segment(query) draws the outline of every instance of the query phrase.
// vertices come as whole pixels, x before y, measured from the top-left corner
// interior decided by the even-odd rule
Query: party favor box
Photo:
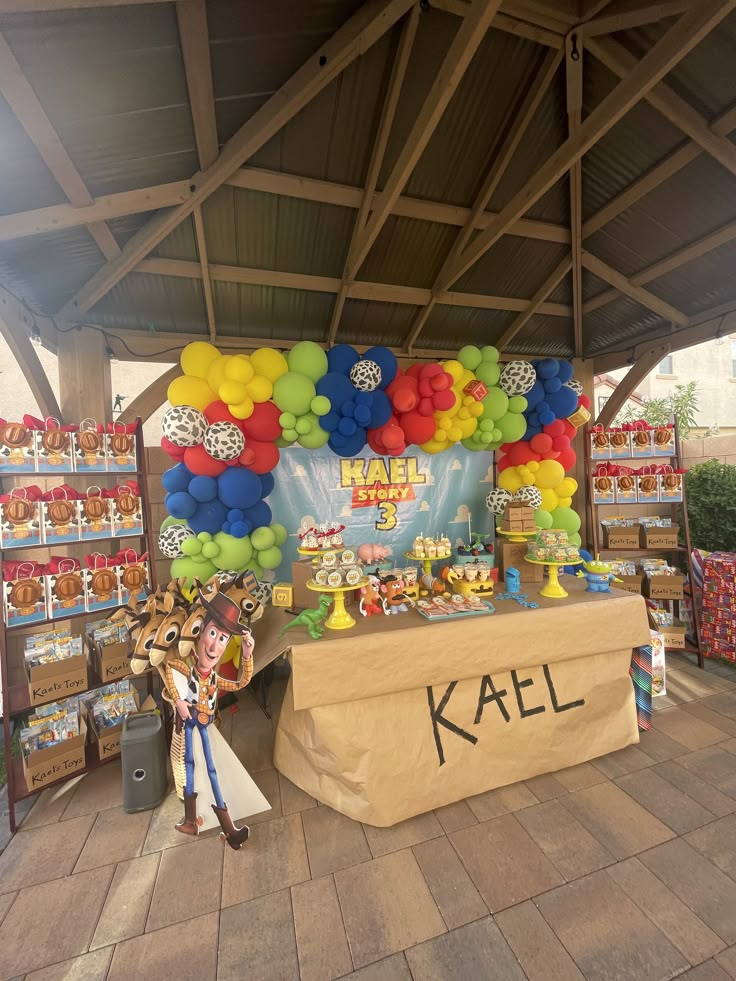
[[[144,531],[142,500],[137,488],[122,485],[116,489],[115,495],[111,501],[111,517],[113,534],[123,537],[128,536],[142,535]]]
[[[37,705],[66,698],[86,691],[88,682],[86,656],[82,653],[47,663],[30,667],[26,671],[29,689],[30,705]]]
[[[47,596],[45,578],[43,574],[32,574],[25,576],[21,568],[16,574],[15,578],[3,582],[3,606],[5,622],[8,627],[24,625],[47,620]]]
[[[94,494],[90,488],[86,497],[80,501],[80,532],[82,540],[106,539],[112,536],[113,529],[111,499],[107,497],[103,497],[101,492]]]
[[[121,604],[126,604],[132,600],[145,598],[150,584],[150,571],[147,559],[139,559],[139,560],[121,564],[118,568],[119,572],[121,588]]]
[[[115,725],[100,729],[96,728],[93,712],[87,709],[87,722],[91,736],[91,742],[100,760],[120,755],[120,740],[122,732],[124,719]],[[138,711],[140,709],[140,700],[137,691],[130,689]],[[150,708],[147,698],[144,707]],[[155,708],[155,701],[151,707]]]
[[[88,426],[73,434],[73,445],[74,467],[77,472],[98,472],[107,470],[107,440],[105,434],[97,432],[96,426]],[[86,426],[87,421],[82,423],[82,427]]]
[[[87,611],[92,612],[115,608],[121,604],[119,571],[117,566],[108,567],[102,566],[98,568],[88,568],[83,570],[86,595],[87,599]]]
[[[617,430],[609,433],[610,459],[627,459],[631,457],[631,451],[630,432]]]
[[[0,425],[0,473],[6,472],[16,474],[35,473],[37,464],[35,432],[27,428],[22,423],[12,422]]]
[[[58,619],[86,612],[86,594],[84,576],[83,571],[73,559],[63,559],[58,563],[59,571],[46,574],[46,581],[49,615],[52,619]]]
[[[126,432],[115,432],[106,434],[108,462],[108,470],[116,472],[135,472],[137,468],[136,449],[136,434]]]
[[[633,458],[648,458],[653,455],[652,446],[652,432],[648,429],[639,429],[630,433],[631,447],[631,454]]]
[[[49,428],[44,430],[39,430],[35,432],[37,462],[37,469],[39,473],[67,473],[73,470],[74,466],[73,434],[60,428]]]
[[[9,500],[0,503],[0,545],[5,549],[10,549],[25,546],[40,544],[42,540],[41,515],[38,501],[28,499],[19,492],[17,497],[13,491],[9,496]]]
[[[47,748],[41,749],[23,756],[23,769],[25,781],[29,791],[39,790],[48,784],[69,777],[86,767],[85,746],[87,731],[84,720],[80,718],[80,729],[79,734]]]
[[[80,504],[78,500],[57,499],[50,501],[40,501],[42,521],[42,541],[46,544],[61,544],[80,540]]]
[[[591,449],[591,459],[595,460],[606,459],[610,459],[610,450],[609,433],[602,431],[595,431],[590,433]]]

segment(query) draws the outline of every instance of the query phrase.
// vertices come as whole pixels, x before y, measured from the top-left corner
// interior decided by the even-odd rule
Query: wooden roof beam
[[[585,250],[582,255],[582,265],[592,273],[632,299],[664,318],[682,327],[688,325],[688,317],[683,313],[642,287],[637,286],[619,272]]]
[[[57,316],[62,320],[79,320],[154,248],[232,174],[346,68],[390,29],[412,6],[413,0],[369,0],[326,42],[308,60],[236,133],[225,145],[214,164],[205,171],[196,173],[190,181],[194,189],[188,201],[153,218],[126,243],[121,255],[106,264],[69,299]]]
[[[348,277],[350,256],[354,249],[358,238],[364,231],[372,203],[390,132],[393,123],[411,52],[417,32],[419,17],[419,8],[415,5],[405,17],[397,50],[392,66],[377,132],[367,172],[365,188],[352,231],[340,289],[337,294],[328,331],[328,344],[334,344],[351,280]]]
[[[473,0],[471,9],[462,22],[434,79],[410,132],[381,192],[372,203],[372,213],[353,245],[346,264],[346,278],[354,279],[385,223],[434,132],[494,18],[502,0]]]
[[[513,122],[498,153],[494,158],[463,226],[443,263],[432,289],[433,296],[425,307],[419,311],[404,341],[405,350],[411,351],[437,303],[442,303],[442,294],[437,291],[437,286],[448,267],[464,249],[478,225],[494,192],[498,186],[534,116],[544,95],[552,83],[563,57],[562,49],[547,53],[535,82],[525,94],[519,106],[513,106]]]
[[[566,256],[555,268],[540,287],[522,312],[518,315],[496,343],[497,348],[502,352],[534,315],[543,313],[546,299],[572,268],[572,256]]]
[[[73,206],[82,207],[93,204],[93,199],[76,167],[67,152],[5,38],[0,33],[0,91],[61,189]],[[108,227],[100,219],[87,224],[87,229],[107,260],[111,260],[120,254],[120,249]]]
[[[576,357],[581,357],[583,353],[582,265],[582,160],[578,159],[571,165],[569,173],[570,220],[571,240],[574,349]],[[566,38],[565,56],[566,100],[569,138],[576,139],[582,121],[583,87],[583,40],[576,31],[571,31]]]
[[[640,354],[625,376],[618,384],[595,420],[595,424],[607,428],[611,426],[619,412],[641,383],[670,351],[669,344],[655,345]]]
[[[580,30],[584,37],[594,37],[632,29],[654,23],[664,19],[682,14],[692,5],[692,0],[657,0],[657,2],[642,3],[636,1],[626,0],[622,3],[611,5],[614,9],[609,10],[600,17],[596,16],[580,25]]]
[[[700,0],[697,8],[685,14],[583,122],[575,138],[568,138],[563,144],[540,168],[535,175],[473,241],[454,265],[442,286],[447,289],[490,248],[537,201],[569,170],[570,166],[597,142],[736,6],[736,0]]]
[[[55,394],[30,338],[33,327],[36,326],[35,319],[15,298],[9,291],[0,286],[0,334],[6,342],[31,390],[41,412],[46,417],[51,417],[63,422],[61,411]]]
[[[216,336],[216,321],[210,269],[208,260],[202,211],[201,207],[197,207],[193,213],[196,243],[198,252],[207,321],[211,341],[215,344]]]
[[[176,0],[176,10],[179,33],[200,169],[204,171],[216,161],[219,148],[216,123],[206,6],[205,0]]]

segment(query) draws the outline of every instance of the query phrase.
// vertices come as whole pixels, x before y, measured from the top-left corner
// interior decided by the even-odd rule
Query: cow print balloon
[[[367,359],[361,359],[352,368],[350,372],[350,380],[356,389],[360,391],[371,392],[378,388],[382,379],[381,367],[374,361]]]
[[[491,512],[497,515],[503,514],[506,504],[512,500],[512,495],[509,491],[499,488],[495,488],[489,492],[486,498],[486,506]]]
[[[158,544],[159,549],[163,555],[170,559],[174,559],[182,555],[182,544],[189,538],[194,537],[194,533],[188,526],[173,524],[162,530],[159,535]]]
[[[163,435],[173,444],[180,447],[190,447],[198,445],[202,442],[207,425],[207,421],[203,413],[195,407],[186,405],[172,406],[165,414],[162,421]]]
[[[541,507],[542,501],[542,496],[540,491],[536,486],[522,486],[513,496],[513,500],[528,505],[536,510]]]
[[[211,424],[205,432],[203,441],[206,452],[214,459],[221,461],[229,461],[237,458],[246,446],[242,431],[234,423],[222,421]]]
[[[577,379],[573,378],[562,384],[567,387],[568,387],[574,391],[579,397],[583,392],[583,386]]]
[[[515,361],[509,363],[503,368],[500,378],[500,387],[508,396],[523,395],[531,390],[536,380],[536,373],[532,363],[525,361]]]

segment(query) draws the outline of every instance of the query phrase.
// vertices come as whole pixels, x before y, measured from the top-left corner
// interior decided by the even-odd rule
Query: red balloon
[[[433,394],[434,390],[430,380],[426,378],[424,378],[419,381],[418,391],[420,396],[430,398]]]
[[[399,379],[395,379],[386,390],[394,408],[398,412],[408,412],[415,408],[418,402],[418,387],[416,379],[405,376]]]
[[[561,452],[570,448],[571,445],[569,437],[563,435],[561,436],[557,436],[552,442],[553,447],[557,452]]]
[[[426,416],[417,411],[402,414],[399,421],[405,435],[406,443],[411,444],[422,445],[433,438],[436,426],[435,419],[431,416]]]
[[[240,464],[246,466],[257,474],[263,474],[272,471],[279,462],[279,449],[273,442],[264,442],[248,439],[246,446],[238,459]]]
[[[561,452],[558,458],[558,462],[562,465],[563,469],[567,473],[574,469],[576,462],[576,452],[571,448],[570,448]]]
[[[417,408],[418,412],[425,416],[432,416],[435,408],[433,400],[429,398],[423,398],[419,400]]]
[[[204,414],[209,424],[217,422],[229,422],[235,424],[242,432],[243,421],[236,418],[230,412],[226,403],[220,400],[211,403],[204,409]]]
[[[558,436],[564,434],[564,420],[560,419],[556,419],[553,423],[548,424],[543,427],[543,432],[552,437]]]
[[[513,465],[511,461],[506,454],[497,461],[497,471],[500,473]]]
[[[564,431],[563,435],[567,436],[568,438],[573,439],[577,432],[577,428],[570,423],[567,419],[561,421],[564,423]]]
[[[280,437],[282,429],[279,423],[280,411],[272,401],[261,403],[256,403],[253,412],[249,418],[242,421],[241,425],[246,438],[251,438],[263,442],[272,441]]]
[[[531,461],[539,461],[541,458],[540,454],[534,452],[530,444],[521,441],[514,444],[511,448],[508,455],[513,466],[522,466]]]
[[[452,387],[453,383],[453,377],[447,372],[442,372],[441,374],[437,375],[432,378],[432,387],[437,391],[443,391]]]
[[[184,463],[191,472],[197,475],[210,476],[217,477],[226,470],[226,463],[214,459],[209,455],[202,444],[196,446],[187,448],[184,455]]]
[[[435,392],[432,400],[435,409],[439,411],[446,411],[452,409],[455,405],[456,399],[455,393],[449,387],[447,390]]]
[[[591,404],[591,400],[589,396],[583,393],[579,397],[578,404],[588,410],[590,410]]]
[[[370,448],[378,455],[399,455],[406,450],[406,444],[403,437],[403,432],[397,423],[396,418],[392,416],[386,424],[378,429],[368,430],[367,437],[367,441]],[[388,441],[394,445],[390,446],[384,443],[384,438],[388,433]]]
[[[425,366],[420,363],[415,363],[410,366],[406,371],[406,376],[415,378],[417,379],[422,376],[422,371]]]
[[[443,374],[444,370],[439,363],[430,363],[422,366],[421,377],[428,380],[436,376]]]
[[[530,441],[531,448],[535,453],[544,454],[550,451],[553,446],[553,441],[551,436],[544,433],[540,433],[535,435],[534,435]]]
[[[161,438],[161,446],[167,454],[177,461],[183,461],[186,447],[181,447],[174,444],[163,435]]]
[[[406,445],[403,430],[397,425],[386,424],[383,428],[381,439],[385,447],[390,451]]]

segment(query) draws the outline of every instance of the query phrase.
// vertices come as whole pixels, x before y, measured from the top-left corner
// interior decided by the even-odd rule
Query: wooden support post
[[[61,409],[67,423],[78,423],[88,417],[100,422],[108,422],[112,417],[111,367],[105,338],[100,331],[84,327],[78,327],[62,331],[58,336],[57,345]]]
[[[619,383],[595,420],[595,424],[606,428],[610,427],[630,396],[648,375],[670,351],[670,345],[661,343],[638,355],[636,362],[630,369],[624,378]]]
[[[30,338],[31,331],[35,325],[34,319],[22,305],[18,303],[12,295],[0,287],[0,334],[6,342],[31,390],[42,415],[62,420],[61,409]]]
[[[202,210],[199,206],[193,213],[197,248],[201,270],[205,307],[210,339],[214,343],[216,339],[216,325],[214,301],[211,278],[206,245]]]
[[[574,349],[576,357],[581,357],[583,353],[582,265],[582,157],[573,163],[569,172],[570,218],[572,260],[572,280],[574,339]],[[574,30],[567,36],[565,51],[567,113],[569,138],[576,139],[581,123],[582,115],[583,43],[579,32]]]
[[[180,39],[200,169],[204,171],[214,163],[218,154],[218,147],[206,7],[206,0],[177,0],[176,9]]]
[[[585,442],[587,438],[586,427],[582,426],[573,441],[573,448],[576,454],[576,464],[570,474],[578,483],[578,489],[573,501],[573,508],[579,515],[581,519],[581,527],[579,532],[584,546],[590,541],[591,530],[589,524],[589,517],[586,499],[588,480],[586,465]],[[594,397],[594,383],[593,364],[590,359],[573,359],[574,377],[582,384],[584,394],[588,395],[592,404]]]

